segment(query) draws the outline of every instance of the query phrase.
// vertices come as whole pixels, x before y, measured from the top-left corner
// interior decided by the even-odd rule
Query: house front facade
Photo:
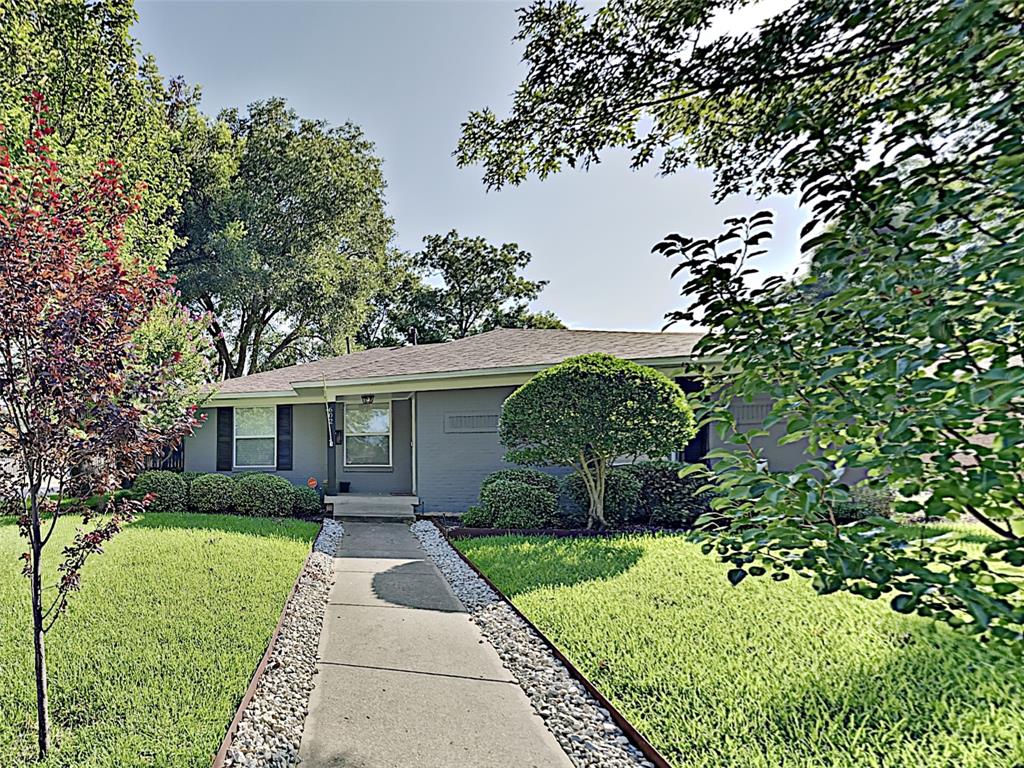
[[[202,411],[206,421],[184,444],[185,471],[236,473],[256,471],[278,474],[299,486],[314,478],[330,497],[338,493],[411,497],[423,512],[461,512],[477,502],[481,481],[490,473],[508,466],[497,431],[503,400],[540,370],[579,354],[604,352],[650,366],[678,380],[685,390],[694,390],[690,381],[680,378],[700,334],[619,332],[554,329],[501,329],[446,343],[369,350],[224,381]],[[773,469],[789,469],[803,458],[799,445],[768,447],[768,459]],[[686,459],[693,462],[718,445],[716,436],[704,430],[687,446],[679,446]],[[736,404],[741,422],[761,419],[768,404]]]

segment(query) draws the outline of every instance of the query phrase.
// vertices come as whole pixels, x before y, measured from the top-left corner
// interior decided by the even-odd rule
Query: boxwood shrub
[[[204,476],[205,473],[194,471],[184,471],[179,474],[184,481],[186,486],[186,495],[190,492],[192,484],[197,478]]]
[[[206,513],[224,513],[230,511],[234,504],[235,482],[230,476],[213,473],[200,475],[192,481],[188,495],[189,507],[192,511]]]
[[[525,483],[506,479],[497,479],[485,485],[481,490],[481,502],[487,514],[491,516],[493,526],[497,528],[536,528],[548,526],[555,522],[558,506],[557,497],[552,493],[539,487]]]
[[[294,487],[293,513],[298,516],[310,517],[319,515],[322,512],[323,508],[319,494],[316,490],[308,487]]]
[[[876,490],[863,485],[857,485],[850,489],[850,500],[836,505],[835,510],[836,521],[840,524],[851,523],[871,517],[891,517],[892,512],[893,496],[886,490]]]
[[[264,473],[246,473],[235,477],[234,484],[233,505],[238,514],[253,516],[280,516],[289,515],[293,510],[296,488],[288,481],[278,476]]]
[[[641,484],[635,477],[619,468],[608,470],[606,477],[604,504],[605,517],[611,527],[638,523],[637,512],[640,498]],[[560,522],[567,527],[583,527],[586,523],[589,504],[589,496],[584,479],[576,472],[563,478],[561,490],[564,502]]]
[[[539,488],[557,496],[559,492],[559,483],[558,478],[550,474],[535,469],[521,468],[510,468],[496,471],[488,476],[482,483],[481,490],[488,485],[496,481],[505,480],[529,485]]]
[[[678,473],[686,464],[665,460],[656,460],[635,463],[621,467],[621,471],[629,473],[639,481],[641,486],[636,518],[639,523],[650,525],[677,528],[689,528],[698,517],[708,511],[714,494],[710,492],[698,492],[708,481],[707,475],[691,475],[681,479]]]
[[[471,507],[461,516],[460,523],[463,527],[480,528],[488,528],[493,527],[494,522],[493,517],[485,507],[477,505]]]
[[[147,507],[147,511],[154,512],[179,513],[185,512],[188,500],[186,483],[179,473],[163,470],[151,470],[140,473],[135,479],[132,486],[132,492],[141,497],[151,493],[155,496]]]

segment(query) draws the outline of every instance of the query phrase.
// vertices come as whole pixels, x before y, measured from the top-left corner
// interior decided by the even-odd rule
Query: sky
[[[797,234],[806,217],[792,199],[733,197],[715,206],[710,173],[690,168],[662,178],[652,166],[632,172],[627,153],[610,152],[589,172],[568,170],[542,181],[533,178],[521,186],[488,192],[481,181],[481,168],[458,168],[452,156],[463,120],[471,110],[489,106],[502,117],[524,72],[520,48],[511,40],[517,29],[516,9],[523,2],[351,2],[140,0],[135,35],[166,77],[180,75],[203,90],[202,109],[208,114],[275,96],[283,97],[302,116],[338,124],[348,120],[358,123],[383,159],[389,213],[396,221],[398,247],[417,251],[425,235],[457,229],[464,236],[482,236],[494,243],[515,242],[534,255],[526,276],[550,282],[532,308],[553,311],[571,328],[660,330],[665,314],[685,304],[678,291],[683,278],[669,279],[673,264],[649,250],[670,231],[698,237],[718,234],[723,218],[768,208],[776,212],[776,235],[761,268],[770,273],[791,273],[796,265]],[[785,0],[769,0],[743,17],[720,20],[721,30],[742,29]]]

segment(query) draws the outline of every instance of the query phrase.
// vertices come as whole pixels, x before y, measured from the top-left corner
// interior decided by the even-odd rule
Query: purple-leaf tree
[[[141,354],[134,336],[155,307],[172,298],[172,286],[152,270],[122,262],[123,225],[138,201],[122,187],[117,162],[104,162],[84,189],[75,190],[64,182],[46,144],[49,133],[42,96],[32,95],[33,119],[28,136],[16,146],[0,135],[0,500],[19,517],[20,532],[29,541],[23,567],[30,584],[38,717],[38,747],[41,760],[51,748],[44,636],[67,605],[69,594],[79,588],[82,566],[147,502],[117,493],[142,467],[144,459],[183,438],[196,425],[195,406],[171,397],[179,361],[176,355],[157,361]],[[44,552],[62,515],[79,515],[84,523],[57,561],[55,584],[44,583]],[[178,403],[174,413],[168,403]]]

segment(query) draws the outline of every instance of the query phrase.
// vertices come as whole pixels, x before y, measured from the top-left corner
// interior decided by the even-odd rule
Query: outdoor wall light
[[[374,394],[365,394],[361,396],[361,400],[362,404],[367,405],[374,403]]]

